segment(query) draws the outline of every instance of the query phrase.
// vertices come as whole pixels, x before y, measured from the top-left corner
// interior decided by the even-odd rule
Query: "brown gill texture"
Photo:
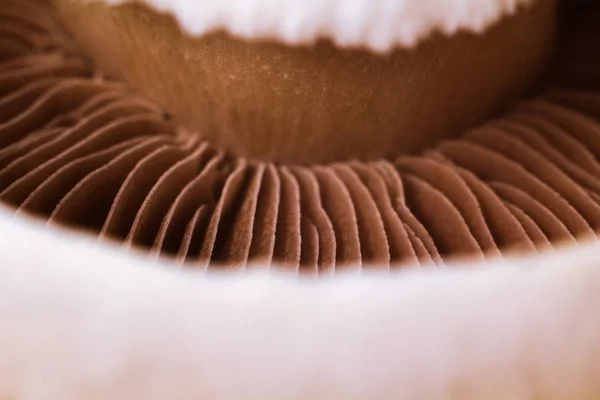
[[[170,257],[184,265],[202,268],[246,268],[258,263],[320,276],[348,268],[400,268],[404,266],[443,267],[443,260],[466,257],[482,259],[515,249],[531,252],[577,243],[578,238],[592,236],[600,227],[600,60],[595,50],[600,46],[600,12],[588,12],[573,34],[565,38],[535,97],[521,101],[511,112],[417,156],[375,161],[303,166],[290,166],[253,162],[226,154],[167,118],[159,107],[97,72],[65,35],[47,5],[33,0],[4,0],[0,5],[0,201],[13,206],[18,214],[27,213],[116,242],[127,248],[144,249],[152,254]]]

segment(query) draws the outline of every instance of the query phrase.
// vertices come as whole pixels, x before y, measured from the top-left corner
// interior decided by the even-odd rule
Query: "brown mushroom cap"
[[[399,48],[389,54],[376,54],[364,49],[341,49],[324,40],[311,47],[290,47],[274,41],[249,41],[221,33],[194,38],[182,31],[173,17],[160,14],[139,2],[112,7],[100,2],[54,0],[65,20],[87,52],[107,71],[115,72],[140,91],[172,113],[180,123],[210,141],[214,146],[242,157],[286,164],[310,164],[354,159],[372,160],[421,151],[445,138],[453,136],[493,115],[515,99],[538,73],[547,58],[553,39],[556,4],[555,0],[538,0],[532,7],[522,8],[479,36],[464,32],[449,37],[437,35],[411,49]]]

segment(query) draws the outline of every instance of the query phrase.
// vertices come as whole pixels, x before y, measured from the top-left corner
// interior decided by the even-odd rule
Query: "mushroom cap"
[[[519,102],[515,109],[419,156],[374,163],[348,163],[295,169],[267,164],[246,165],[238,158],[225,156],[186,134],[153,103],[130,92],[123,84],[102,78],[77,52],[41,0],[5,0],[0,5],[0,342],[0,397],[19,399],[213,399],[416,398],[507,399],[511,398],[584,399],[600,397],[598,385],[600,249],[597,239],[581,244],[600,226],[600,123],[600,85],[598,49],[600,8],[596,2],[563,41],[534,98]],[[180,270],[182,261],[141,250],[148,242],[178,244],[205,243],[208,217],[219,255],[257,254],[276,247],[283,258],[253,259],[254,274],[219,270],[201,273],[193,261]],[[378,259],[366,269],[355,259],[347,269],[336,268],[336,279],[298,280],[298,265],[288,260],[318,260],[333,248],[321,245],[324,238],[333,238],[341,256],[385,254],[382,237],[406,258],[401,266],[412,271],[388,271],[390,266]],[[431,265],[433,253],[455,254],[468,246],[467,259]],[[115,243],[98,239],[111,211],[111,232],[127,233]],[[230,181],[229,190],[210,190],[216,182]],[[518,244],[527,250],[516,257],[506,248]],[[254,168],[234,177],[231,167]],[[484,257],[477,249],[494,249]],[[122,242],[135,247],[123,252]],[[66,230],[46,221],[64,223]]]
[[[176,270],[169,261],[158,262],[102,244],[89,237],[43,226],[25,217],[15,220],[9,210],[0,210],[0,320],[4,327],[0,332],[0,394],[8,398],[35,398],[73,400],[93,398],[164,400],[168,398],[247,399],[282,398],[300,400],[319,398],[372,399],[459,398],[463,400],[537,398],[552,400],[597,398],[600,394],[598,386],[600,318],[596,309],[600,294],[599,244],[595,243],[541,255],[530,255],[491,262],[461,262],[443,270],[338,275],[337,279],[307,282],[285,274],[260,271],[248,274],[211,273],[205,276],[192,269]]]

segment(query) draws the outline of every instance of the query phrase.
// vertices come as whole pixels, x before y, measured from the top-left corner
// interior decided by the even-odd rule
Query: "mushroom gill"
[[[159,107],[120,82],[100,74],[54,16],[55,12],[46,2],[31,0],[3,0],[0,6],[0,201],[15,207],[16,213],[27,213],[111,240],[172,258],[186,265],[217,269],[221,266],[243,268],[259,262],[313,274],[324,274],[349,267],[443,266],[443,260],[461,257],[490,258],[515,248],[530,253],[560,245],[576,245],[580,237],[593,236],[600,226],[600,60],[595,51],[600,44],[600,6],[581,16],[573,31],[560,39],[559,48],[533,95],[518,102],[513,109],[455,138],[443,141],[418,155],[403,155],[386,159],[302,165],[263,162],[232,155],[182,127]]]
[[[354,33],[323,34],[306,43],[293,45],[284,43],[297,29],[309,37],[310,26],[316,23],[303,12],[293,18],[295,1],[284,2],[283,32],[260,39],[248,36],[252,26],[266,25],[277,31],[269,22],[253,16],[265,2],[253,2],[244,6],[226,1],[211,7],[211,1],[177,0],[168,2],[52,0],[62,20],[101,69],[122,78],[140,93],[173,114],[179,124],[201,134],[215,146],[237,156],[269,162],[310,165],[359,159],[365,161],[417,153],[482,122],[516,100],[546,62],[554,40],[557,0],[484,0],[493,4],[508,3],[504,16],[478,34],[468,31],[433,33],[410,46],[397,44],[386,52],[377,52],[372,45],[355,46],[338,43],[353,37],[383,37],[400,25],[406,32],[418,23],[400,19],[410,12],[404,0],[312,3],[328,4],[313,18],[337,9],[329,18],[329,27],[343,25]],[[381,27],[369,35],[367,28],[358,26],[359,14],[379,22]],[[196,30],[226,20],[223,30],[215,30],[219,24],[200,36]],[[233,4],[241,21],[227,15],[227,4]],[[392,26],[386,26],[387,14],[400,13]],[[178,7],[180,14],[161,12]],[[211,14],[222,15],[211,23]],[[472,5],[466,15],[477,13]]]

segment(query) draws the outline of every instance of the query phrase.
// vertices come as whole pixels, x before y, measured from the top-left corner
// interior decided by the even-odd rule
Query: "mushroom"
[[[353,0],[346,9],[334,0],[219,2],[187,0],[133,2],[68,0],[0,0],[0,283],[0,396],[13,399],[346,398],[572,399],[600,397],[597,380],[600,325],[597,315],[600,206],[600,57],[600,6],[591,1],[511,0]]]
[[[119,76],[174,115],[177,121],[220,148],[242,157],[285,164],[311,164],[358,159],[368,161],[422,151],[487,119],[515,100],[543,67],[554,40],[556,0],[469,1],[455,7],[446,1],[415,2],[392,0],[355,0],[350,3],[318,0],[277,2],[255,1],[242,6],[236,1],[116,1],[100,2],[55,0],[67,26],[102,69]]]

